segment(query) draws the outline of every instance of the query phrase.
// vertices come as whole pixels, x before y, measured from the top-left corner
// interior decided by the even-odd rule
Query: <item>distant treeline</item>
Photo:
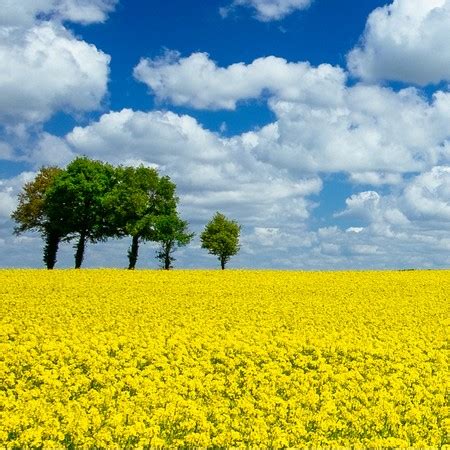
[[[64,169],[53,166],[41,167],[33,181],[25,184],[18,197],[18,205],[11,217],[17,223],[13,233],[18,234],[28,231],[38,231],[44,240],[43,260],[47,268],[52,269],[55,265],[59,243],[75,240],[75,268],[80,268],[83,262],[86,243],[94,243],[113,238],[131,237],[131,244],[128,251],[128,269],[135,269],[140,243],[147,241],[158,243],[156,255],[161,267],[168,270],[175,259],[173,254],[177,248],[188,245],[194,235],[188,228],[188,222],[180,217],[178,209],[179,199],[176,194],[176,186],[168,176],[161,176],[156,169],[147,167],[113,166],[104,162],[83,157],[77,157]],[[217,212],[200,235],[202,247],[218,257],[222,268],[239,249],[240,225]]]

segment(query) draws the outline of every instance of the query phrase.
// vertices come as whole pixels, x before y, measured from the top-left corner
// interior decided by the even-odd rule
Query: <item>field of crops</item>
[[[442,446],[449,442],[449,381],[448,374],[450,273],[444,271],[311,273],[259,271],[150,271],[86,270],[76,271],[0,270],[0,447],[43,446],[47,448],[90,446],[109,448],[172,446],[344,446],[348,445],[408,447]]]

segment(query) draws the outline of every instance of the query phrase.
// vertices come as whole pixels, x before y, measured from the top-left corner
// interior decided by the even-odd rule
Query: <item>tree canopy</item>
[[[217,212],[211,220],[206,226],[200,237],[202,243],[201,247],[208,250],[210,254],[217,256],[220,262],[222,270],[233,255],[237,254],[240,249],[239,240],[241,227],[236,221],[227,219],[225,215]]]
[[[118,166],[116,175],[117,177],[115,184],[109,193],[106,194],[105,203],[109,212],[109,220],[115,224],[115,233],[117,237],[130,236],[132,237],[131,245],[128,251],[129,269],[134,269],[137,264],[139,244],[142,241],[152,240],[154,233],[154,217],[156,213],[156,200],[159,183],[159,177],[158,173],[155,169],[142,166],[136,167],[126,167]]]
[[[192,239],[195,233],[190,233],[188,229],[188,223],[180,218],[176,211],[172,211],[172,213],[158,216],[155,223],[155,236],[154,240],[159,243],[160,247],[157,253],[157,257],[160,261],[162,269],[169,270],[172,266],[172,262],[176,260],[173,256],[174,251],[179,247],[186,246]]]
[[[63,170],[54,166],[48,166],[40,169],[34,179],[24,185],[23,189],[18,196],[18,206],[11,216],[17,224],[14,229],[14,233],[18,235],[28,231],[38,231],[45,241],[43,260],[48,269],[53,269],[56,262],[56,256],[60,240],[63,234],[62,230],[58,229],[58,224],[54,223],[49,217],[46,208],[46,195],[56,178],[62,174]]]
[[[116,172],[112,165],[99,161],[92,160],[86,157],[78,157],[70,163],[67,167],[55,180],[50,187],[45,198],[46,210],[51,222],[57,224],[58,229],[63,231],[64,239],[69,241],[76,238],[75,268],[80,268],[84,258],[85,245],[88,241],[93,243],[102,241],[115,234],[115,224],[108,220],[109,215],[104,202],[107,193],[111,191],[116,181]]]

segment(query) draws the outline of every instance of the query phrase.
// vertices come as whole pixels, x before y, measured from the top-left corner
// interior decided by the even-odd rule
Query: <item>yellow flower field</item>
[[[308,273],[264,271],[229,271],[1,270],[0,281],[0,448],[40,447],[133,448],[166,446],[301,447],[316,446],[441,447],[449,443],[449,359],[450,275],[449,271]]]

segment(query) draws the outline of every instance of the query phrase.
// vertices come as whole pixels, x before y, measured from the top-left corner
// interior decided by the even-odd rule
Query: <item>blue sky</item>
[[[450,46],[450,0],[411,0],[348,2],[327,0],[227,0],[209,2],[97,0],[24,0],[21,4],[8,0],[0,13],[0,205],[0,266],[41,267],[41,241],[38,235],[13,236],[10,216],[21,188],[41,165],[63,165],[81,154],[119,164],[149,164],[177,182],[181,211],[197,235],[217,209],[243,224],[242,251],[231,262],[230,266],[296,269],[441,268],[450,264]],[[85,266],[126,266],[127,239],[89,246]],[[198,236],[190,246],[178,252],[177,267],[215,267],[218,261],[199,248]],[[156,267],[152,244],[145,244],[139,262],[139,267]],[[58,266],[71,267],[73,257],[71,243],[62,245]]]

